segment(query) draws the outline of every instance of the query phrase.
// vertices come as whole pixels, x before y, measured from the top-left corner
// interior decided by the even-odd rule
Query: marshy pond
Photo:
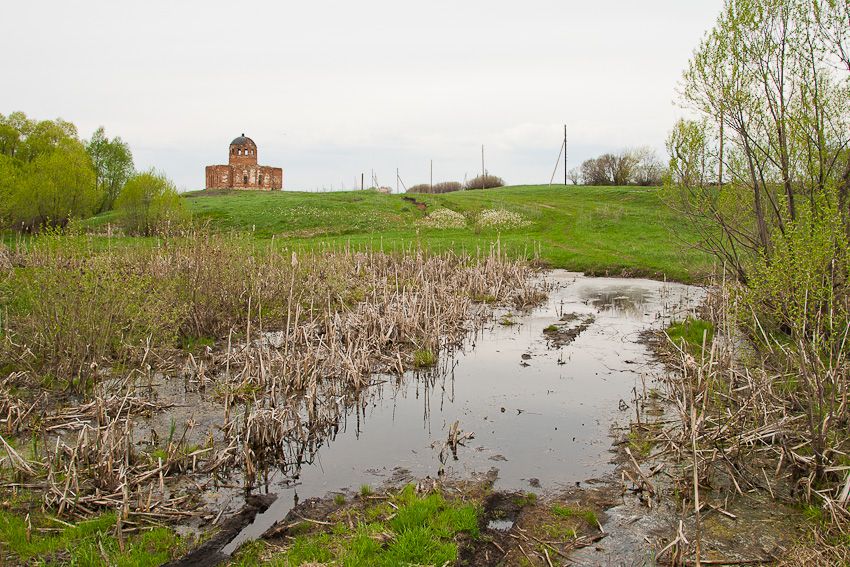
[[[230,553],[245,541],[262,535],[303,499],[356,492],[363,485],[397,484],[429,477],[464,478],[489,471],[497,474],[496,489],[553,492],[611,472],[612,428],[624,426],[633,415],[633,400],[653,387],[653,378],[664,369],[653,358],[641,337],[646,331],[663,329],[671,320],[681,320],[696,309],[704,294],[700,287],[641,279],[601,278],[555,270],[541,276],[549,294],[544,303],[528,311],[498,309],[490,322],[472,331],[459,349],[441,353],[435,368],[407,372],[402,376],[379,376],[375,384],[340,402],[336,423],[321,436],[292,452],[285,466],[264,468],[257,491],[277,494],[277,500],[223,550]],[[235,510],[241,505],[241,493],[233,486],[210,494],[224,509]],[[203,419],[204,401],[187,393],[183,399],[190,419]],[[457,444],[446,443],[453,432]]]

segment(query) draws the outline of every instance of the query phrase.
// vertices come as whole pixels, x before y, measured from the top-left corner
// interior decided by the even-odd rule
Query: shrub
[[[451,181],[437,183],[432,185],[428,184],[418,184],[410,187],[406,192],[410,193],[439,194],[463,190],[463,186],[460,182]]]
[[[438,183],[433,186],[434,193],[445,193],[450,192],[459,191],[463,189],[463,185],[459,182],[451,181]]]
[[[142,358],[147,344],[168,345],[175,343],[180,323],[185,317],[185,309],[178,300],[178,292],[173,279],[161,278],[124,255],[91,255],[82,239],[55,234],[36,243],[29,265],[13,275],[16,299],[10,316],[16,339],[27,345],[27,359],[19,362],[34,369],[69,379],[80,390],[85,390],[88,379],[99,374],[98,367],[106,361],[123,364]]]
[[[773,238],[774,246],[770,258],[763,254],[754,267],[748,286],[738,288],[740,304],[740,323],[765,352],[770,352],[789,367],[796,386],[790,396],[794,407],[804,410],[809,431],[807,443],[813,454],[816,474],[823,480],[831,460],[844,449],[840,446],[846,437],[841,428],[850,418],[846,405],[839,402],[847,389],[850,318],[850,250],[840,212],[834,199],[823,197],[814,200],[814,209],[808,204],[801,204],[796,221],[786,223],[784,232],[777,230]]]
[[[134,175],[126,184],[119,195],[116,204],[122,224],[127,232],[138,235],[149,235],[169,232],[178,226],[186,216],[183,204],[173,183],[162,174],[152,171]]]
[[[467,181],[466,185],[466,189],[481,189],[503,187],[505,184],[502,178],[488,174],[483,174]]]

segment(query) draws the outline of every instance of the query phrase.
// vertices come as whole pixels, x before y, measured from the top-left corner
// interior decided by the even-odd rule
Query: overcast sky
[[[364,171],[368,182],[373,169],[380,183],[395,187],[396,166],[406,184],[428,182],[430,159],[434,160],[434,180],[460,180],[479,172],[481,144],[485,146],[486,168],[512,184],[549,182],[565,122],[568,126],[570,168],[597,153],[648,144],[662,152],[666,134],[682,111],[674,104],[676,85],[694,47],[718,15],[722,0],[650,0],[430,1],[290,2],[185,0],[32,2],[4,3],[1,42],[3,86],[0,90],[0,114],[19,110],[36,119],[61,117],[75,123],[84,138],[100,125],[130,143],[138,169],[160,168],[184,190],[202,188],[206,164],[226,163],[228,142],[243,132],[258,144],[260,163],[284,167],[284,189],[352,188]]]

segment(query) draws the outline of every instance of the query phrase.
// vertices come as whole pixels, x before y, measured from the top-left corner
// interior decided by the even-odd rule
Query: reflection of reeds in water
[[[416,366],[413,353],[422,351],[441,352],[459,345],[471,328],[489,312],[472,298],[487,297],[502,303],[529,304],[540,299],[539,290],[527,283],[530,273],[525,267],[490,256],[471,264],[455,256],[399,257],[365,254],[352,257],[362,275],[371,274],[370,291],[358,304],[333,312],[328,309],[301,309],[295,293],[293,322],[284,332],[267,332],[236,349],[214,356],[211,366],[225,369],[223,387],[228,416],[232,403],[243,403],[242,426],[229,428],[231,446],[241,446],[247,486],[257,481],[257,468],[270,465],[296,476],[302,463],[311,461],[323,441],[334,438],[341,418],[354,406],[359,423],[361,409],[367,403],[362,394],[379,376],[403,375],[406,369]],[[437,373],[432,371],[421,383],[426,389]]]
[[[42,489],[47,507],[63,515],[84,516],[105,508],[122,510],[121,522],[131,514],[152,519],[178,518],[189,514],[198,492],[236,472],[248,490],[265,480],[272,468],[296,479],[302,466],[354,416],[358,428],[370,396],[383,395],[375,383],[399,380],[413,365],[414,352],[426,350],[435,354],[437,368],[416,372],[417,387],[429,388],[453,366],[446,354],[491,314],[487,304],[532,305],[543,297],[528,265],[501,258],[497,248],[475,257],[453,254],[430,255],[414,248],[399,254],[330,249],[300,257],[272,246],[257,253],[209,235],[171,242],[152,250],[124,250],[92,255],[33,250],[29,262],[49,270],[118,270],[119,276],[93,278],[106,303],[97,306],[98,294],[85,295],[80,335],[58,327],[48,336],[35,331],[39,317],[49,318],[55,309],[73,308],[59,277],[49,279],[44,300],[60,304],[42,308],[31,321],[15,321],[6,336],[33,348],[15,353],[17,361],[41,360],[58,372],[74,368],[87,374],[88,384],[74,406],[48,409],[37,427],[26,415],[33,408],[7,395],[12,384],[0,386],[0,403],[6,432],[28,430],[42,446],[26,459],[6,444],[5,467],[13,471],[12,482]],[[135,426],[150,415],[167,411],[175,400],[145,396],[156,380],[173,382],[181,353],[157,341],[174,334],[173,324],[181,337],[220,337],[215,346],[188,356],[183,368],[186,391],[219,403],[219,423],[204,430],[191,421],[148,435],[135,433]],[[126,284],[131,294],[164,290],[173,306],[164,313],[150,313],[121,297],[121,279],[144,281]],[[108,347],[86,348],[82,341],[105,341],[98,327],[101,314],[123,332]],[[49,342],[65,336],[76,344],[59,353]],[[141,318],[129,327],[120,323],[132,314]],[[162,309],[162,300],[150,308]],[[141,328],[147,337],[134,335]]]

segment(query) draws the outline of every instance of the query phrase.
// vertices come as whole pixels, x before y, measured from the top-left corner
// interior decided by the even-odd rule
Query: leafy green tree
[[[65,226],[70,219],[88,217],[95,213],[102,197],[95,184],[95,175],[89,158],[82,144],[77,140],[69,138],[61,141],[53,151],[43,153],[22,167],[14,195],[12,213],[15,225],[19,225],[28,230],[34,230],[46,225],[57,226]]]
[[[96,185],[105,197],[99,211],[112,209],[120,191],[133,173],[134,167],[132,154],[128,145],[119,137],[115,137],[110,140],[105,134],[104,127],[99,127],[86,144],[86,149],[92,161],[96,175]]]
[[[63,226],[71,219],[89,216],[111,205],[132,170],[132,156],[128,147],[120,138],[107,139],[101,127],[85,147],[78,137],[76,127],[71,123],[60,119],[39,121],[30,119],[23,112],[15,112],[6,116],[0,115],[0,209],[0,223],[21,230],[33,231],[46,225]]]
[[[185,218],[186,214],[182,201],[173,183],[163,174],[153,171],[135,174],[127,182],[116,200],[116,208],[119,212],[123,226],[130,234],[150,235],[167,231],[176,227]]]
[[[683,106],[695,112],[704,131],[699,158],[709,169],[699,176],[693,175],[695,165],[682,162],[693,151],[670,152],[673,186],[691,194],[715,187],[733,186],[740,201],[732,210],[733,217],[714,207],[683,210],[694,218],[710,216],[725,234],[723,250],[709,244],[724,260],[733,261],[740,277],[746,277],[746,264],[772,252],[774,234],[783,234],[798,215],[801,201],[813,210],[822,194],[840,199],[844,221],[850,229],[849,188],[842,189],[842,174],[850,172],[846,149],[850,143],[850,76],[847,72],[847,2],[824,0],[727,0],[716,24],[696,50],[685,73],[681,93]],[[688,149],[682,145],[684,131],[677,126],[667,146]],[[740,210],[753,214],[749,222],[742,222]]]
[[[15,125],[14,115],[20,113],[14,113],[8,117],[0,114],[0,155],[6,156],[14,159],[16,150],[20,143],[22,135],[20,131]]]
[[[13,159],[4,154],[0,154],[0,227],[9,223],[12,207],[14,191],[18,181],[19,168]]]

